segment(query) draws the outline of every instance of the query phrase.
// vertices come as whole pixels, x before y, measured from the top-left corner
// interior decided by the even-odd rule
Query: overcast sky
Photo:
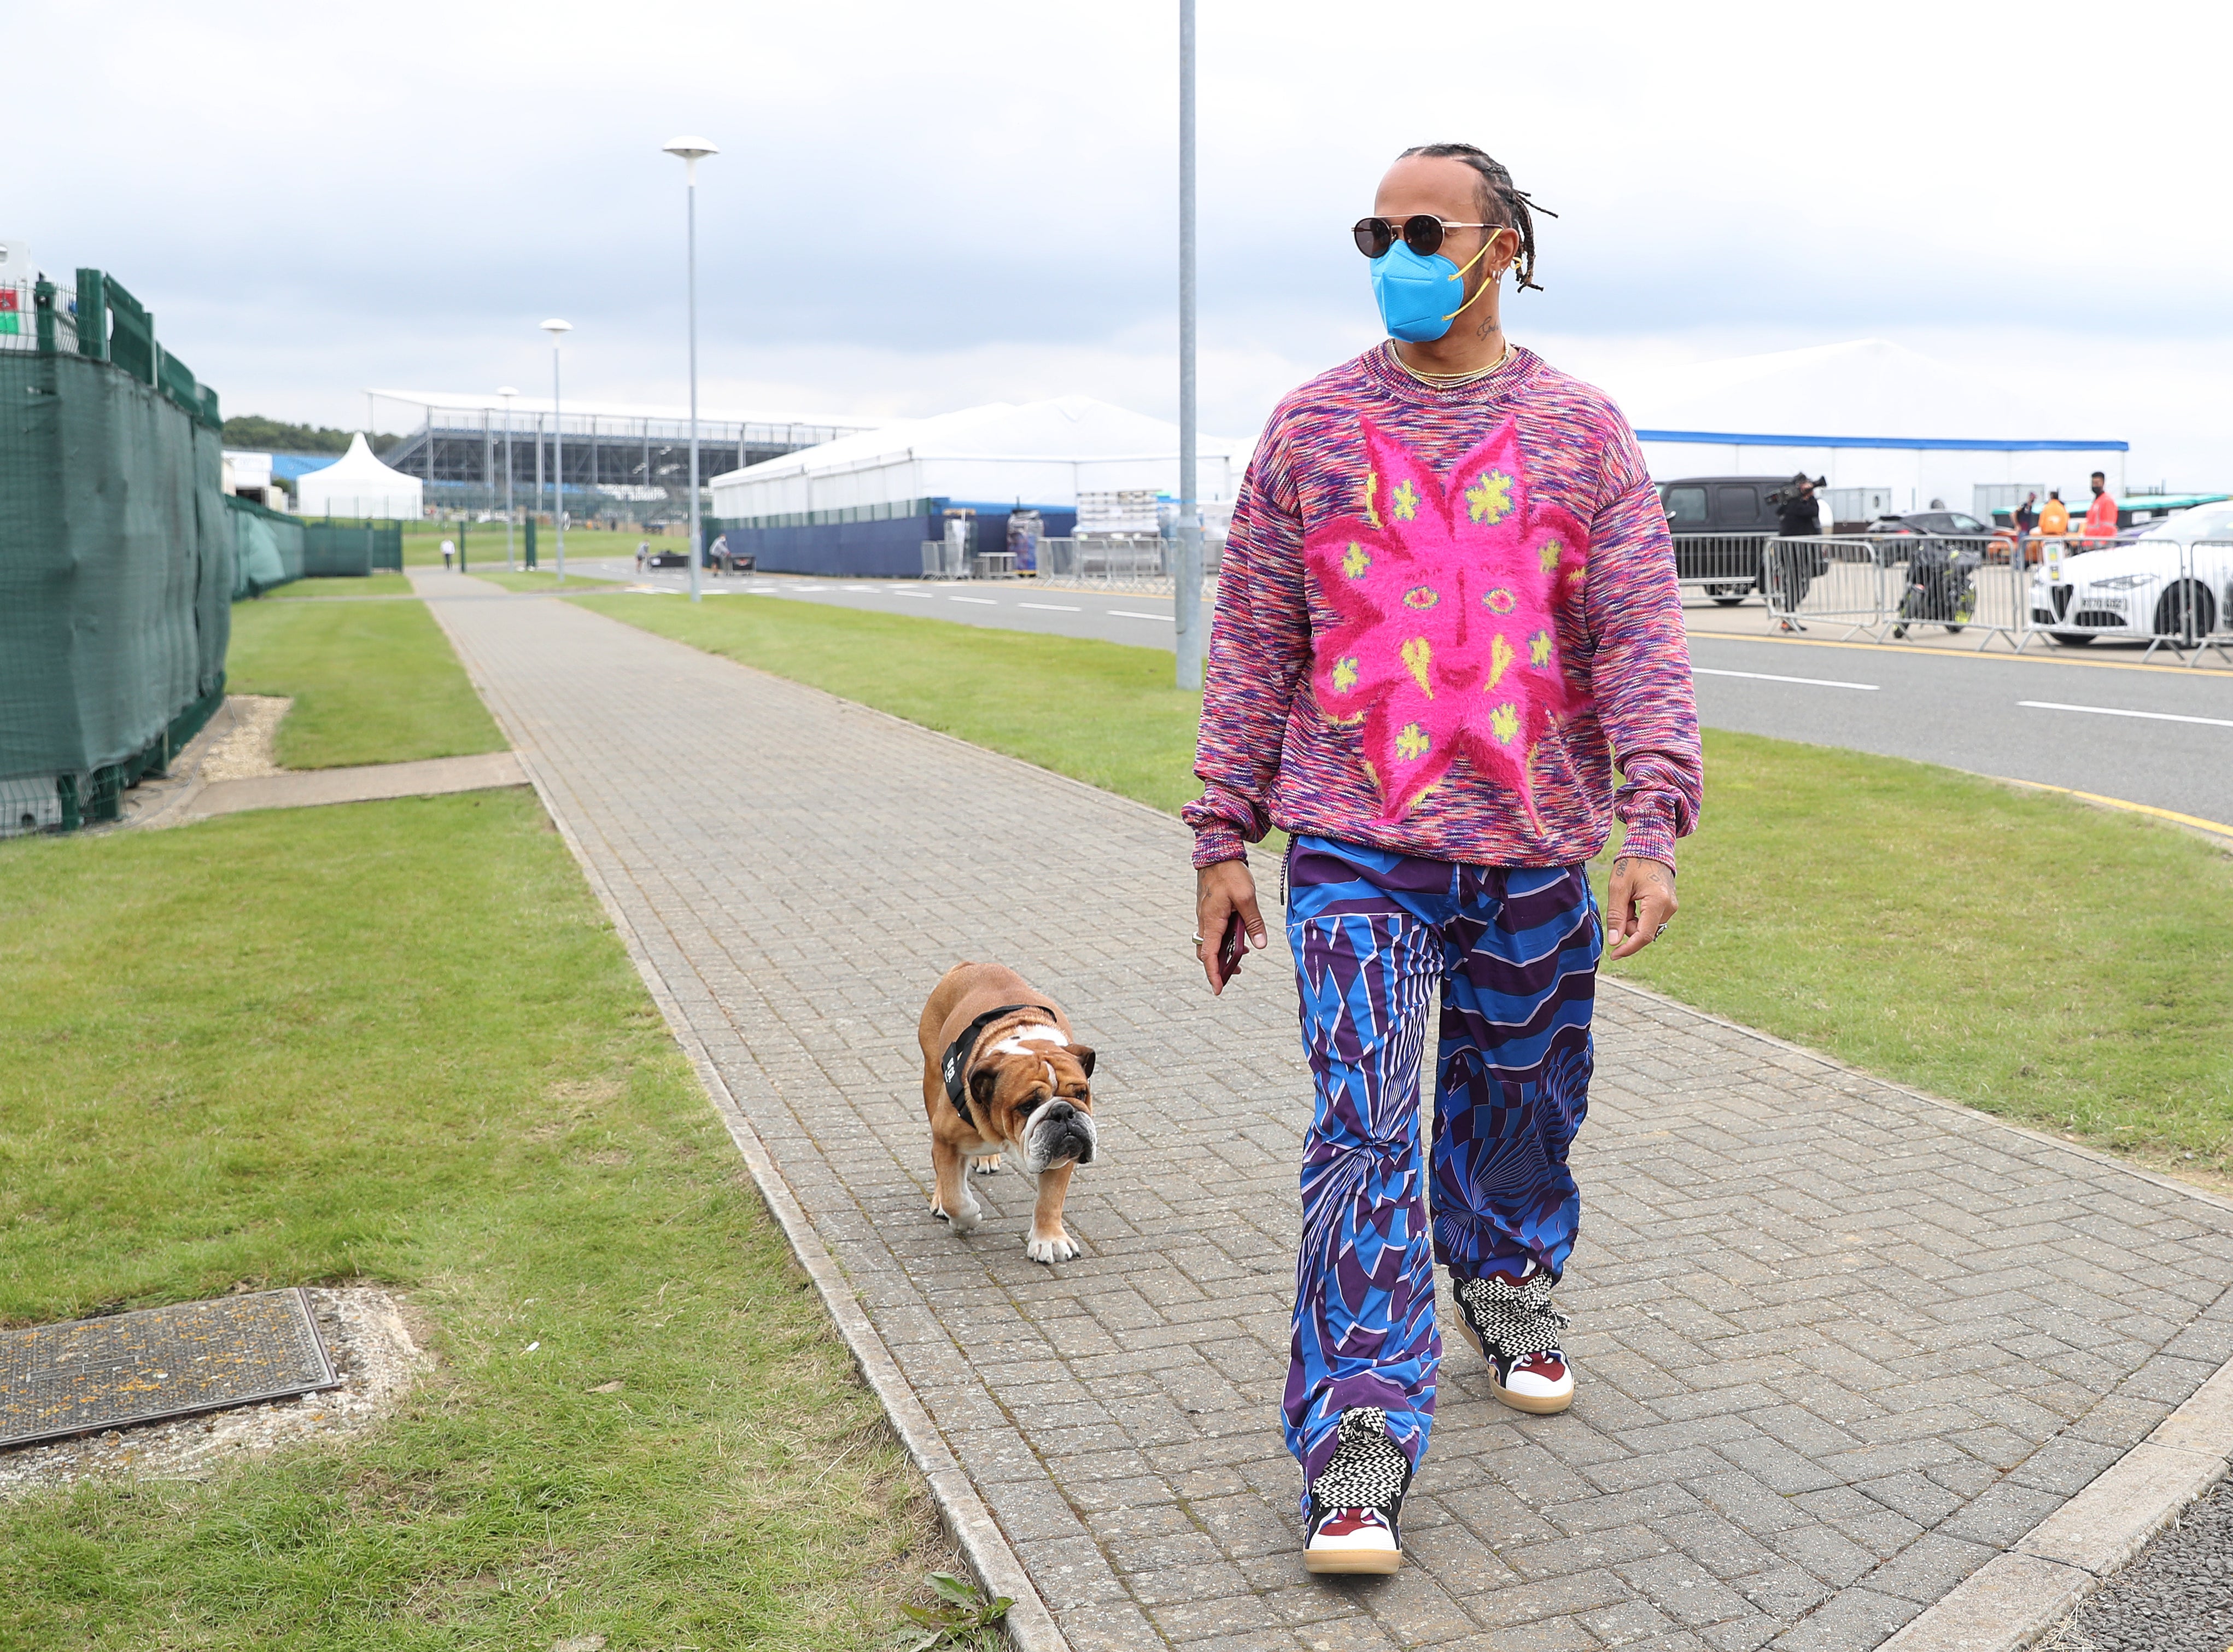
[[[371,7],[68,1],[9,7],[12,90],[17,148],[0,220],[51,271],[106,267],[156,311],[160,335],[236,412],[358,426],[368,385],[548,393],[543,316],[570,318],[568,389],[588,399],[680,401],[684,392],[681,166],[658,149],[674,133],[702,132],[725,152],[700,166],[701,363],[708,404],[898,414],[1081,391],[1169,417],[1175,411],[1175,4],[820,0],[813,5],[386,3]],[[1512,334],[1619,393],[1695,360],[1868,336],[1891,338],[2005,385],[2036,421],[2027,433],[2131,439],[2132,481],[2233,485],[2230,13],[2204,4],[1485,5],[1201,0],[1203,422],[1213,432],[1248,433],[1282,391],[1378,337],[1363,261],[1345,235],[1396,149],[1439,138],[1480,142],[1546,205],[1540,293],[1507,302]]]

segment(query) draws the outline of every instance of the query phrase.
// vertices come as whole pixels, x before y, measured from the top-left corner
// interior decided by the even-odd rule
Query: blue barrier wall
[[[707,523],[706,538],[725,532],[732,553],[754,555],[760,570],[819,576],[888,578],[921,576],[921,543],[943,535],[943,518],[933,516],[765,528],[745,528]],[[1006,550],[1009,508],[979,506],[973,542],[978,551]],[[1044,532],[1049,537],[1066,537],[1075,529],[1075,511],[1042,509]]]

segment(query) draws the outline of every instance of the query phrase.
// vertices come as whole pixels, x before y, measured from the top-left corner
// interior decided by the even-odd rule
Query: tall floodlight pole
[[[514,466],[512,447],[512,425],[511,400],[518,393],[514,387],[502,387],[498,393],[504,403],[505,438],[506,544],[506,566],[509,572],[515,569],[513,537],[515,517],[513,490]]]
[[[561,400],[560,348],[563,334],[571,329],[570,322],[552,317],[539,324],[551,336],[553,347],[553,423],[554,517],[557,534],[556,583],[563,585],[565,576],[564,550],[565,520],[563,469],[563,418]]]
[[[1195,141],[1195,17],[1194,0],[1179,0],[1180,23],[1180,491],[1175,614],[1177,647],[1176,685],[1183,690],[1202,688],[1204,647],[1201,608],[1201,534],[1197,506]]]
[[[701,601],[700,563],[702,554],[700,485],[700,446],[696,342],[695,262],[695,166],[699,159],[719,153],[708,140],[694,135],[673,138],[663,148],[685,160],[687,228],[687,278],[689,409],[689,592],[693,603]]]

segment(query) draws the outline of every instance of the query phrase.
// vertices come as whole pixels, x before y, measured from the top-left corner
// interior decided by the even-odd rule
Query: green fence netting
[[[308,566],[305,530],[296,519],[237,497],[222,497],[232,536],[233,560],[232,599],[252,598],[316,571]]]
[[[99,271],[81,271],[75,296],[37,282],[34,335],[8,337],[0,349],[0,835],[114,818],[122,789],[164,764],[222,701],[234,574],[235,521],[221,491],[217,398],[155,342],[152,317]]]
[[[396,522],[337,523],[329,519],[303,521],[305,576],[366,576],[382,569],[401,570],[402,524]]]

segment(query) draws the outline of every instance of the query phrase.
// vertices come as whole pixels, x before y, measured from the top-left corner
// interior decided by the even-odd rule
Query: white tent
[[[799,524],[892,511],[910,514],[917,502],[939,498],[956,505],[1072,509],[1081,491],[1153,490],[1175,494],[1178,483],[1178,426],[1080,395],[1026,404],[996,403],[850,435],[713,478],[713,515],[734,523],[763,523],[777,517]],[[1198,489],[1206,502],[1231,498],[1247,452],[1242,444],[1206,436],[1200,440]]]
[[[1886,341],[1865,340],[1701,364],[1612,387],[1635,427],[1652,476],[1663,481],[1686,476],[1825,474],[1833,490],[1866,490],[1887,495],[1885,509],[1925,509],[1935,497],[1956,510],[1975,509],[1979,490],[2022,484],[2062,488],[2066,500],[2083,498],[2085,477],[2095,468],[2106,472],[2112,490],[2121,493],[2126,442],[2063,429],[2046,429],[1996,387]]]
[[[346,453],[334,464],[305,472],[298,478],[296,511],[298,515],[416,519],[423,515],[423,485],[420,479],[387,466],[371,452],[363,433],[355,433]]]

